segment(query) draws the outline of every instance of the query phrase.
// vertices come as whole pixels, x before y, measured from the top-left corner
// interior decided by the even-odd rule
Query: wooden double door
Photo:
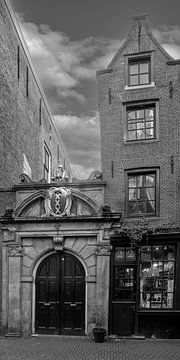
[[[83,335],[84,335],[85,325],[85,275],[84,270],[80,262],[73,256],[68,253],[55,253],[49,256],[44,260],[43,260],[38,269],[36,277],[36,291],[35,324],[36,333],[47,334]]]

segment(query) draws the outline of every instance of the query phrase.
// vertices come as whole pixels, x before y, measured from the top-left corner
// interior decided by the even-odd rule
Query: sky
[[[16,14],[29,49],[33,64],[44,90],[55,122],[60,131],[61,136],[70,160],[74,174],[78,178],[87,179],[93,170],[101,168],[100,159],[100,138],[98,108],[98,93],[96,77],[96,71],[105,69],[126,38],[130,27],[130,17],[135,15],[148,14],[150,19],[151,27],[153,34],[169,54],[176,59],[180,57],[180,35],[179,0],[75,0],[10,0]]]

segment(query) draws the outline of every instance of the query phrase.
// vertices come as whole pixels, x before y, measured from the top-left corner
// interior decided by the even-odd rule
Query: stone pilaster
[[[102,326],[108,329],[108,319],[109,297],[109,290],[110,268],[110,255],[112,247],[108,244],[104,244],[96,247],[96,251],[95,251],[97,258],[97,285],[96,298],[97,304],[98,304],[103,306],[104,318],[102,322]]]
[[[8,288],[8,295],[9,293],[8,300],[8,334],[6,335],[20,335],[21,333],[21,293],[20,295],[21,289],[21,266],[22,248],[18,245],[10,245],[8,248],[9,277]]]

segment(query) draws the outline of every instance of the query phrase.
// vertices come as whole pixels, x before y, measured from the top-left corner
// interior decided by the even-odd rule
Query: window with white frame
[[[158,184],[159,183],[158,178],[159,173],[158,170],[147,170],[142,172],[136,171],[135,172],[131,171],[127,173],[127,195],[126,193],[127,198],[126,202],[127,212],[127,217],[150,216],[154,216],[158,214],[159,207]]]
[[[131,141],[146,140],[154,139],[156,136],[156,108],[155,103],[149,103],[145,104],[138,104],[131,106],[127,106],[126,109],[126,114],[127,134],[127,141]]]
[[[128,62],[128,86],[139,86],[149,84],[151,83],[151,68],[150,57],[140,58],[142,57],[138,58],[130,58]]]

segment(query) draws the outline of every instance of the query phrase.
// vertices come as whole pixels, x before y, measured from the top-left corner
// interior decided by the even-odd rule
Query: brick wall
[[[57,148],[59,143],[60,156],[63,162],[66,158],[66,168],[71,174],[70,165],[59,134],[54,125],[45,97],[38,81],[34,73],[30,59],[24,43],[14,15],[11,8],[5,0],[0,2],[0,60],[1,64],[0,73],[0,82],[1,86],[0,101],[0,187],[10,186],[14,183],[18,183],[18,177],[23,171],[24,161],[31,169],[31,174],[32,180],[37,181],[43,177],[43,167],[44,155],[43,150],[45,141],[52,156],[52,168],[57,168]],[[40,112],[40,101],[42,106]]]
[[[97,74],[99,89],[99,109],[101,125],[101,150],[103,178],[107,183],[105,198],[105,202],[110,205],[112,210],[125,212],[125,170],[134,169],[156,167],[160,169],[160,216],[155,220],[160,221],[175,221],[179,225],[179,141],[180,125],[179,121],[180,113],[180,65],[178,61],[173,61],[168,54],[164,51],[151,34],[146,16],[145,18],[134,18],[132,21],[132,26],[126,41],[105,71],[99,71]],[[142,101],[156,99],[159,105],[159,134],[156,140],[133,142],[129,143],[125,142],[124,138],[126,123],[125,105],[129,102]],[[152,53],[153,73],[155,86],[147,87],[142,87],[138,89],[125,89],[127,74],[127,59],[129,55],[142,54],[147,52]],[[110,92],[111,98],[108,97]]]

